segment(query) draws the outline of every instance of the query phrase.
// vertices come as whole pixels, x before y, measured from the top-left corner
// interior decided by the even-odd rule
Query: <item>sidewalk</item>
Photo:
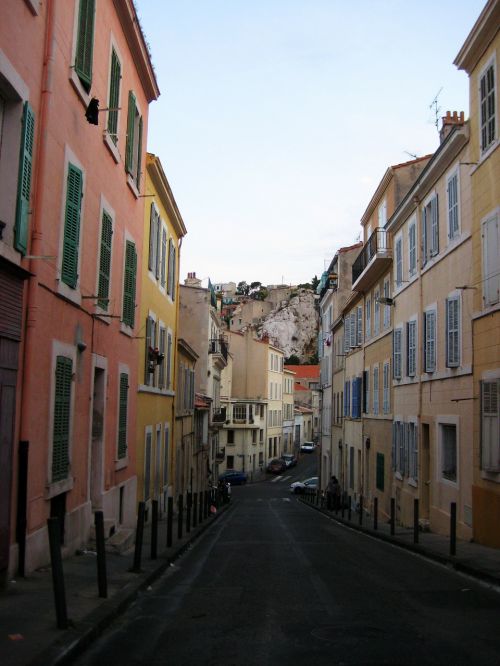
[[[390,535],[390,524],[379,519],[377,531],[373,529],[373,517],[364,512],[362,525],[359,524],[359,513],[352,511],[351,520],[348,520],[347,508],[342,519],[341,511],[329,511],[322,507],[310,503],[306,498],[302,497],[303,502],[341,524],[419,554],[423,556],[439,562],[482,581],[500,587],[500,549],[491,548],[475,543],[457,539],[455,556],[450,555],[450,542],[449,537],[429,532],[418,532],[418,543],[414,543],[414,534],[412,528],[406,528],[396,525],[394,535]]]
[[[150,523],[145,525],[140,574],[130,572],[134,559],[134,546],[124,554],[106,553],[106,562],[108,589],[108,599],[98,597],[96,552],[88,550],[63,561],[67,611],[70,622],[70,628],[63,630],[57,628],[51,570],[50,566],[9,582],[5,590],[0,593],[0,663],[4,666],[49,666],[69,663],[144,590],[148,588],[169,566],[175,566],[175,561],[222,513],[232,507],[228,505],[221,507],[216,514],[205,519],[186,534],[184,520],[183,539],[177,539],[177,515],[173,523],[173,544],[166,550],[166,517],[159,521],[158,536],[158,557],[154,561],[150,557]]]

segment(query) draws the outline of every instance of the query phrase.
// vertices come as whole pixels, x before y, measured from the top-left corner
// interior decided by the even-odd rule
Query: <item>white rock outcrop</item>
[[[307,362],[317,349],[318,314],[315,306],[315,297],[314,292],[308,289],[297,289],[291,296],[289,300],[276,308],[267,316],[259,327],[258,332],[260,338],[268,336],[272,343],[284,351],[286,357],[293,355],[298,356],[301,362]]]

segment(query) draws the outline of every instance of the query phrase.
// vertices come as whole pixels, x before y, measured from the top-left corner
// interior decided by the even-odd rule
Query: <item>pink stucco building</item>
[[[0,219],[5,222],[0,248],[0,281],[5,271],[17,281],[22,305],[15,334],[8,337],[15,368],[11,432],[3,423],[1,456],[9,465],[2,473],[2,502],[10,498],[9,511],[1,513],[0,534],[0,570],[14,572],[22,559],[28,571],[48,561],[46,520],[50,516],[60,517],[62,548],[71,553],[88,539],[95,509],[103,509],[108,532],[132,526],[135,518],[136,489],[134,444],[139,324],[136,315],[141,267],[143,215],[143,179],[149,103],[160,94],[132,0],[3,0],[0,10],[0,109],[2,129]],[[10,306],[1,295],[0,311],[8,311]],[[19,298],[11,298],[14,308],[19,309]],[[6,363],[0,352],[0,373]]]

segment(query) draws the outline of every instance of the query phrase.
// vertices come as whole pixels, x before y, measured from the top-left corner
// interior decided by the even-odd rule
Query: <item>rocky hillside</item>
[[[268,337],[275,345],[283,350],[287,358],[293,355],[297,355],[302,363],[308,363],[317,350],[318,315],[315,306],[314,292],[308,289],[298,289],[293,291],[289,299],[280,303],[263,321],[258,329],[259,337]]]

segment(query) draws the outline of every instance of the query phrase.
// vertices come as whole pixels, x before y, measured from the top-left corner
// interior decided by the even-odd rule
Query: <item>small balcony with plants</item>
[[[385,229],[377,228],[368,239],[352,266],[352,287],[354,291],[363,291],[370,287],[386,270],[390,265],[392,261],[392,249],[390,246],[390,238]]]

